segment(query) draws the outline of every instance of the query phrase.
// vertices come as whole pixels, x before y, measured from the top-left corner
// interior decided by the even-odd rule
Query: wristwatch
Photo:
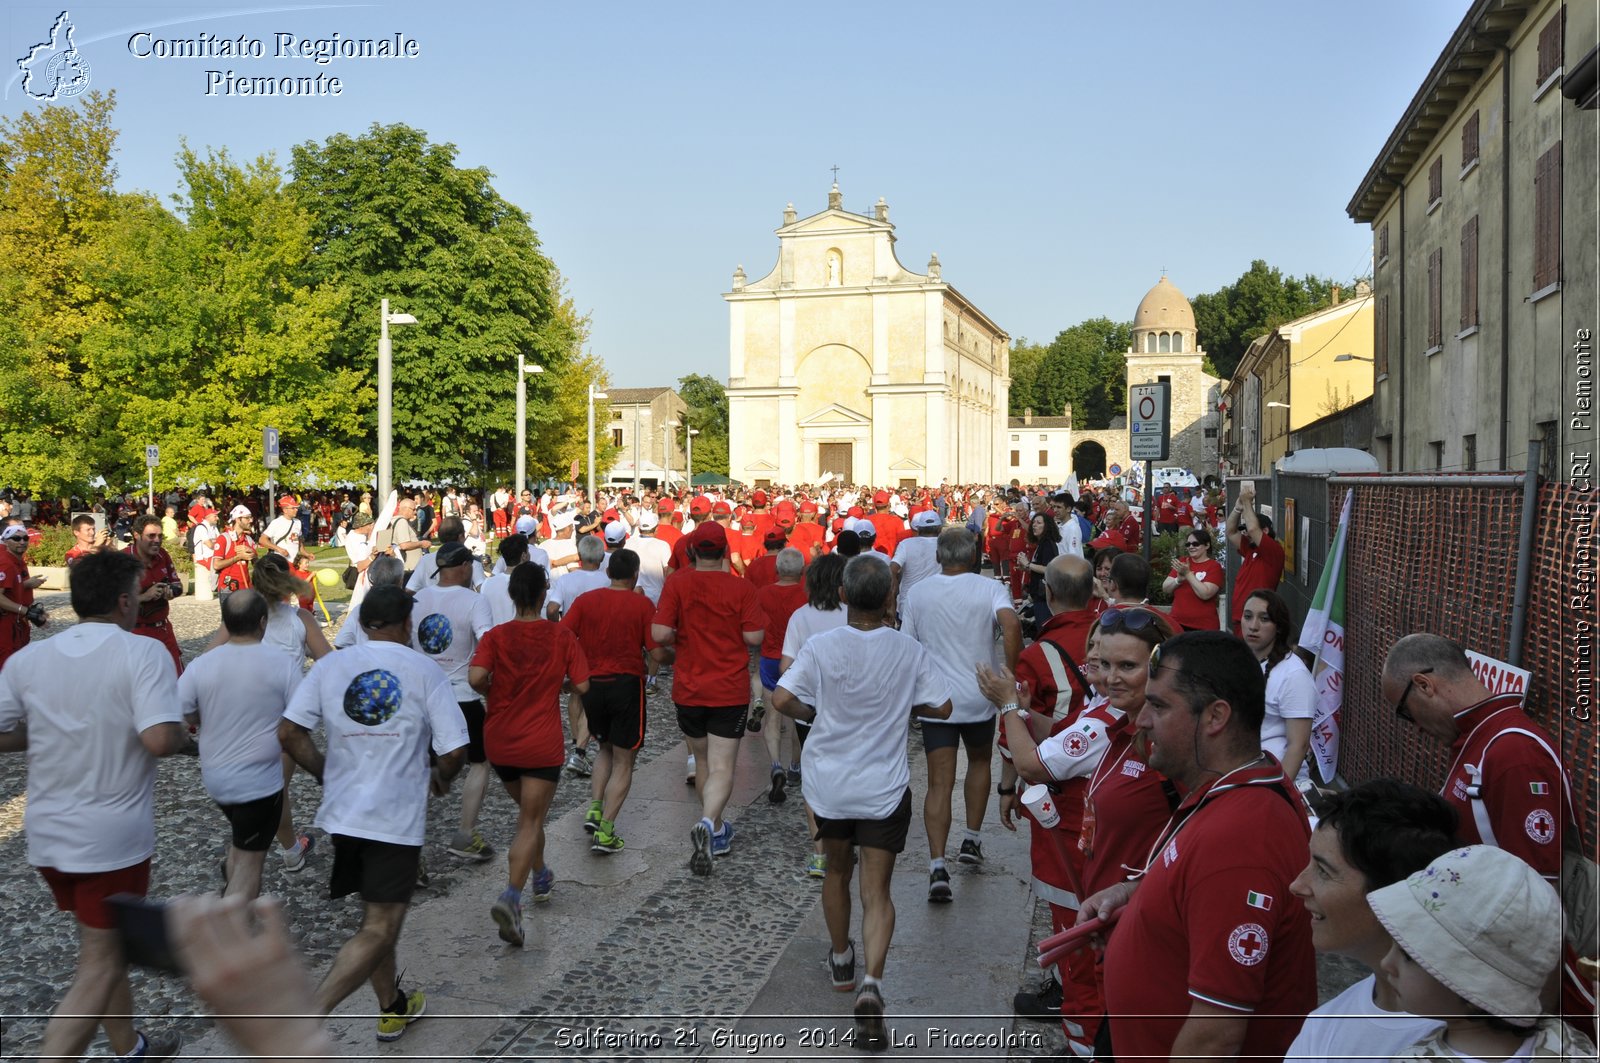
[[[1021,710],[1017,702],[1009,702],[998,706],[998,715],[1002,718],[1009,712],[1017,712]]]

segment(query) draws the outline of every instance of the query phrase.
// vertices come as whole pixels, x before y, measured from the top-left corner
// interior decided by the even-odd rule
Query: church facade
[[[792,203],[784,210],[777,263],[767,275],[751,282],[739,266],[728,293],[730,338],[728,379],[730,475],[751,485],[816,483],[835,478],[852,483],[912,487],[942,483],[997,482],[1008,477],[1009,335],[944,280],[936,254],[923,274],[908,270],[896,259],[894,230],[883,198],[867,214],[846,211],[836,183],[824,211],[799,219]]]

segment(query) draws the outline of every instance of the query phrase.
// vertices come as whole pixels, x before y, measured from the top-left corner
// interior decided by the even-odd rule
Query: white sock
[[[836,964],[842,964],[848,961],[853,961],[855,955],[853,941],[849,949],[846,953],[831,953],[832,962]]]
[[[873,987],[877,989],[880,996],[882,996],[882,980],[868,975],[862,978],[861,983],[861,988]]]
[[[931,860],[929,865],[930,869],[930,873],[944,868],[945,862],[943,858],[936,858]]]
[[[965,829],[965,839],[977,842],[981,842],[980,832],[979,830],[969,829]]]

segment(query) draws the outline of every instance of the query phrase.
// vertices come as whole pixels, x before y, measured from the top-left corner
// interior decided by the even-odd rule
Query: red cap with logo
[[[711,512],[712,506],[711,501],[706,496],[700,495],[694,496],[689,505],[689,511],[692,516],[703,516]]]
[[[711,514],[715,517],[732,516],[733,510],[730,504],[725,500],[719,500],[711,507]]]
[[[756,506],[764,506],[768,504],[768,496],[765,490],[758,488],[753,493],[751,497],[752,504]]]
[[[878,490],[872,497],[873,505],[886,505],[889,501],[889,493],[885,490]]]
[[[675,512],[676,507],[674,502],[671,498],[663,497],[657,502],[657,512],[663,514],[667,514]]]
[[[299,503],[295,496],[288,494],[279,497],[278,503],[280,508],[298,508]]]

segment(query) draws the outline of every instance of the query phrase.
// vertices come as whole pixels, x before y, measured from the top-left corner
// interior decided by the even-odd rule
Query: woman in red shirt
[[[1185,630],[1221,630],[1216,598],[1223,588],[1224,576],[1222,566],[1210,556],[1212,542],[1209,530],[1197,527],[1189,530],[1183,537],[1184,555],[1175,557],[1172,568],[1162,587],[1174,597],[1170,613],[1173,621]]]
[[[521,893],[531,874],[534,902],[548,901],[554,874],[544,862],[545,821],[560,775],[565,753],[560,699],[564,682],[580,696],[589,690],[589,666],[573,631],[543,617],[548,578],[542,566],[527,563],[513,569],[508,589],[517,614],[512,621],[493,627],[479,642],[469,667],[468,680],[473,689],[487,698],[483,742],[487,758],[519,809],[517,832],[508,852],[508,885],[490,910],[502,940],[520,947],[524,941],[521,917]]]

